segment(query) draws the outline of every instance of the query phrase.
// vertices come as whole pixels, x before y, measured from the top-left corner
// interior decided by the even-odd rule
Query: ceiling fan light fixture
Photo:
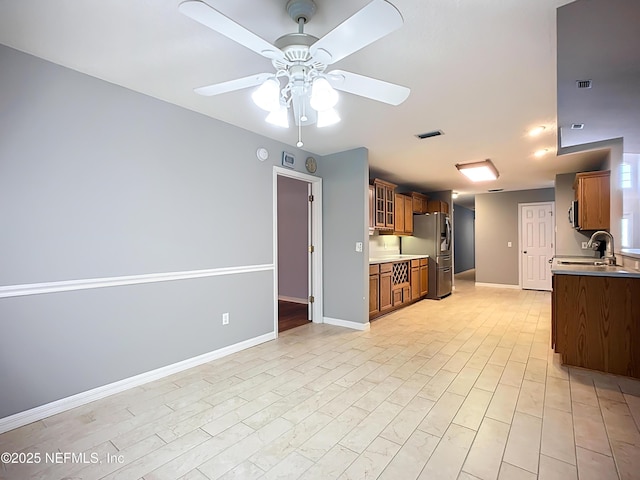
[[[493,163],[488,159],[484,160],[484,161],[461,164],[456,164],[456,168],[473,182],[478,182],[496,180],[499,176],[499,172]]]
[[[317,127],[322,128],[328,126],[333,125],[341,121],[340,117],[336,110],[332,108],[326,110],[318,111],[317,118]]]
[[[329,83],[325,77],[318,77],[313,81],[311,91],[310,104],[313,109],[319,112],[325,111],[333,108],[337,104],[338,98],[338,93]]]
[[[257,106],[263,110],[271,112],[279,109],[280,105],[280,83],[273,77],[263,82],[251,95],[252,99]]]
[[[288,110],[285,105],[280,104],[278,108],[271,111],[265,120],[266,122],[279,127],[285,128],[289,128],[289,119]]]

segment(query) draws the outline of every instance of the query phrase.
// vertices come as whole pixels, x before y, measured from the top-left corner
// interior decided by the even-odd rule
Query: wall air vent
[[[588,79],[590,80],[577,80],[576,83],[577,88],[581,89],[585,89],[592,88],[592,80]]]
[[[504,190],[503,188],[498,188],[500,189],[491,189],[487,191],[490,193],[500,192]]]
[[[582,130],[584,128],[584,124],[582,123],[575,123],[571,125],[571,129],[574,130]]]
[[[441,130],[437,130],[433,131],[420,134],[416,134],[415,136],[420,139],[424,139],[439,136],[444,134],[445,133]]]

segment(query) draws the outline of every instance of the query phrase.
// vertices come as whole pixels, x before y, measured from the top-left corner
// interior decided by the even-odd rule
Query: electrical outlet
[[[580,248],[584,249],[588,249],[588,242],[582,242],[582,247]]]
[[[227,312],[222,314],[222,324],[224,325],[228,325],[229,323],[229,313]]]
[[[355,251],[358,252],[362,252],[363,250],[363,242],[356,242],[355,247]]]

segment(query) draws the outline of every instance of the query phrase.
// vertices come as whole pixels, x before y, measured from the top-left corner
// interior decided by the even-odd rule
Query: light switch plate
[[[508,242],[507,246],[510,248],[512,247],[512,242]]]
[[[363,250],[363,242],[356,242],[355,249],[356,252],[362,252]]]

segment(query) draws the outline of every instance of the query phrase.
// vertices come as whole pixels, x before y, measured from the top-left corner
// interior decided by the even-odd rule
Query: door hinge
[[[312,202],[314,201],[314,197],[313,195],[309,195],[308,199],[309,197],[309,200],[307,201]]]
[[[312,245],[311,244],[308,248],[309,253],[314,253],[314,246]]]
[[[314,303],[315,299],[313,295],[309,296],[309,303]]]

